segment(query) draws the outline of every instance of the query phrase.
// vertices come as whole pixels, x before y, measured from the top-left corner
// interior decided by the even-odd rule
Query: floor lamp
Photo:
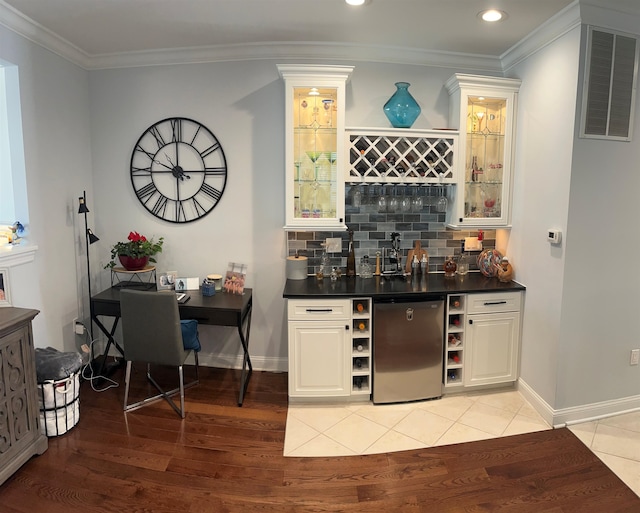
[[[86,244],[85,244],[87,267],[87,278],[89,298],[90,314],[90,320],[89,329],[92,341],[94,340],[93,333],[93,309],[91,301],[92,294],[90,265],[89,248],[90,245],[98,241],[100,239],[88,228],[87,213],[89,213],[89,209],[86,205],[86,191],[83,191],[83,196],[79,198],[79,205],[78,214],[84,214],[85,236]]]

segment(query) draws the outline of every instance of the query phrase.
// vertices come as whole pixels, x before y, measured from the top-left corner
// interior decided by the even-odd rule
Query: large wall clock
[[[184,117],[173,117],[159,121],[148,128],[137,141],[132,154],[130,170],[132,186],[138,199],[145,208],[155,216],[166,221],[176,223],[188,223],[203,217],[212,211],[219,202],[226,186],[227,170],[225,155],[219,142],[212,132],[199,122]]]

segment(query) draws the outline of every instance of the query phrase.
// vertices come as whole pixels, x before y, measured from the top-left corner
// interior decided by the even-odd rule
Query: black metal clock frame
[[[210,130],[198,121],[182,117],[171,117],[159,121],[148,128],[137,141],[132,152],[130,169],[132,186],[139,201],[149,212],[158,218],[173,223],[188,223],[202,218],[211,212],[219,203],[225,190],[227,179],[227,167],[225,155],[220,142]]]

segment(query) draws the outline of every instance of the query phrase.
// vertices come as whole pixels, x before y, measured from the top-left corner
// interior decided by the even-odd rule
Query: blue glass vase
[[[410,84],[406,82],[395,82],[396,91],[385,104],[383,108],[385,114],[394,128],[410,128],[417,118],[421,111],[420,107],[408,90]]]

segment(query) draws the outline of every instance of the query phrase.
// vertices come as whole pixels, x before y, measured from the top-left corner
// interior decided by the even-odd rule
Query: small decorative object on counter
[[[361,260],[360,273],[360,277],[363,278],[370,278],[374,275],[373,274],[369,260],[369,256],[368,255],[364,255]]]
[[[321,258],[320,267],[320,271],[323,276],[328,276],[331,271],[330,259],[327,253],[326,243],[321,243],[323,250]]]
[[[464,238],[461,242],[461,253],[457,265],[457,273],[462,276],[466,275],[469,270],[469,266],[468,259],[465,253],[465,243]]]
[[[296,251],[295,255],[287,257],[286,266],[286,275],[287,279],[298,280],[303,280],[307,278],[308,270],[308,257],[300,255],[298,251]]]
[[[420,263],[416,255],[414,253],[413,259],[411,263],[411,272],[413,275],[417,275],[419,273],[420,269]]]
[[[496,275],[497,268],[501,262],[502,254],[498,251],[494,249],[485,249],[478,255],[477,259],[477,263],[478,267],[482,274],[486,277],[495,277]]]
[[[418,117],[421,111],[420,107],[408,90],[410,83],[404,82],[395,82],[396,91],[385,104],[383,108],[385,114],[394,128],[410,128]]]
[[[513,280],[514,272],[512,265],[509,262],[508,258],[506,256],[501,259],[500,265],[499,265],[496,270],[498,278],[500,282],[508,282]]]
[[[421,247],[421,240],[414,240],[414,247],[408,251],[406,264],[405,269],[406,273],[410,273],[414,271],[413,268],[413,263],[414,257],[418,259],[419,265],[424,261],[426,265],[428,258],[428,254],[426,250]],[[422,270],[420,265],[420,270]]]
[[[428,272],[428,255],[427,255],[426,251],[422,254],[422,258],[420,262],[420,269],[423,276],[427,274]]]
[[[338,278],[338,273],[336,267],[333,267],[330,274],[330,278],[332,282],[336,282]]]
[[[381,252],[377,251],[379,252],[376,252],[376,265],[375,274],[376,276],[380,276],[381,274]]]
[[[455,277],[457,268],[457,264],[454,260],[453,255],[449,255],[445,261],[444,266],[444,274],[446,278],[451,278]]]
[[[349,230],[349,248],[347,260],[347,264],[346,273],[347,277],[355,277],[356,273],[355,253],[354,249],[353,240],[353,230]]]

